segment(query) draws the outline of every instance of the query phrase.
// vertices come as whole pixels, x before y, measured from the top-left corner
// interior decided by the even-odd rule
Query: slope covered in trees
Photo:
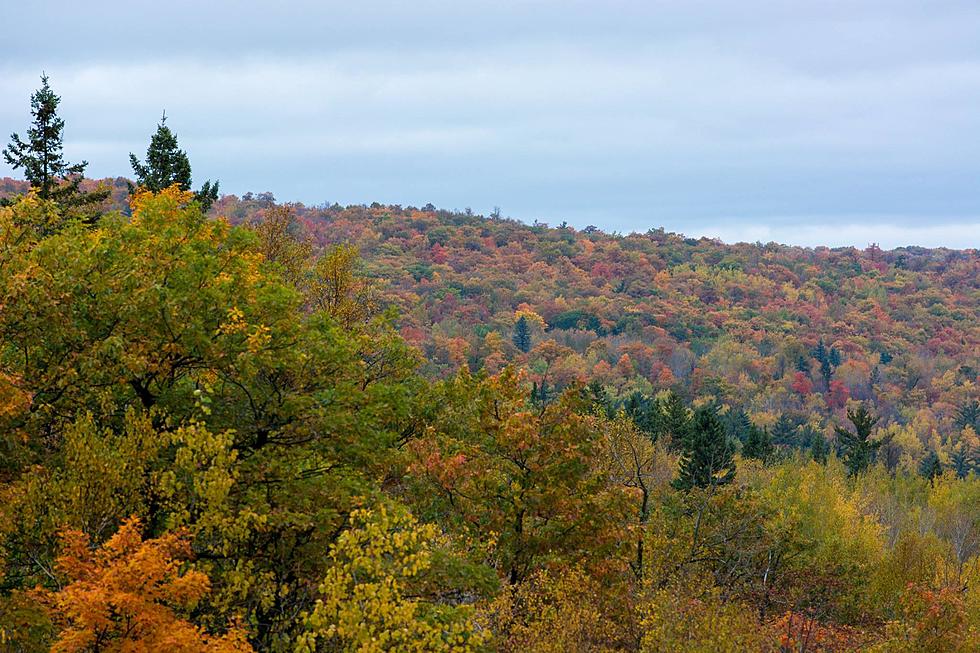
[[[624,237],[425,209],[279,206],[268,195],[222,198],[205,213],[212,192],[194,194],[184,173],[162,189],[115,180],[102,204],[75,201],[94,186],[66,167],[53,181],[5,182],[3,188],[30,192],[0,204],[0,650],[21,652],[476,651],[731,652],[878,651],[966,652],[980,650],[980,479],[977,470],[978,252],[910,249],[887,252],[724,244],[658,232]],[[174,141],[160,138],[142,179],[164,179],[161,161],[185,163]]]
[[[293,205],[297,221],[317,246],[348,243],[360,249],[365,273],[383,284],[392,303],[399,309],[401,334],[425,353],[431,376],[450,374],[461,366],[495,372],[510,363],[528,368],[531,380],[549,393],[576,383],[599,382],[608,395],[625,403],[671,388],[686,398],[711,397],[772,434],[777,445],[811,446],[817,434],[832,440],[849,401],[866,401],[892,438],[883,451],[887,465],[911,470],[930,452],[936,452],[945,465],[974,466],[977,450],[976,387],[980,370],[980,256],[977,252],[909,247],[891,251],[789,247],[775,244],[726,244],[653,230],[645,234],[609,235],[594,229],[555,228],[463,213],[386,206],[309,208]],[[260,220],[273,206],[270,196],[225,197],[216,211],[237,222]]]

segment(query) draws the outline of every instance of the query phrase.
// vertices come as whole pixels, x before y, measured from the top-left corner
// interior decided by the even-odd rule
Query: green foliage
[[[742,448],[742,455],[747,458],[753,458],[765,462],[772,460],[774,449],[768,430],[751,425]]]
[[[156,131],[151,138],[146,154],[145,162],[141,162],[134,154],[130,153],[130,162],[136,177],[137,185],[152,192],[159,192],[173,185],[184,191],[190,191],[192,183],[191,166],[187,154],[179,148],[176,136],[166,125],[166,114],[164,113]],[[206,213],[217,198],[219,186],[218,182],[212,183],[209,179],[193,196],[201,205],[202,210]]]
[[[695,410],[689,431],[683,443],[678,477],[674,484],[679,489],[688,490],[695,487],[702,488],[713,487],[730,483],[735,477],[734,447],[718,414],[716,406],[706,405]]]
[[[847,416],[854,428],[853,432],[839,426],[834,426],[843,458],[850,474],[856,475],[866,470],[874,461],[875,454],[879,448],[885,444],[887,440],[871,440],[872,431],[880,418],[871,414],[865,405],[861,404],[856,408],[847,410]]]
[[[525,316],[519,317],[514,326],[514,330],[512,340],[515,346],[523,353],[529,353],[531,346],[531,336],[530,327]]]
[[[26,141],[15,133],[11,135],[11,143],[3,150],[4,160],[16,170],[21,170],[41,200],[51,200],[68,210],[82,210],[82,215],[89,220],[94,220],[97,215],[89,206],[100,202],[108,196],[108,191],[103,189],[85,193],[79,188],[88,162],[70,164],[63,159],[63,135],[64,121],[56,114],[61,98],[50,88],[47,75],[41,75],[42,86],[31,97],[32,126],[28,129]]]

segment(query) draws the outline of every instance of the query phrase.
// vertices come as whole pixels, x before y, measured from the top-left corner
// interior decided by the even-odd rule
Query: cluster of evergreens
[[[162,121],[144,163],[132,158],[137,174],[128,212],[106,211],[79,185],[84,166],[64,163],[56,98],[43,80],[28,141],[15,137],[6,154],[26,175],[32,191],[0,207],[0,651],[123,651],[971,651],[980,650],[980,480],[968,466],[929,457],[914,470],[886,460],[898,432],[883,427],[872,403],[846,398],[837,411],[821,415],[833,432],[784,412],[769,422],[751,414],[716,382],[616,385],[607,373],[557,380],[572,348],[541,336],[548,325],[527,306],[514,315],[509,341],[491,328],[482,335],[493,347],[478,366],[464,351],[450,352],[456,369],[437,369],[398,309],[403,300],[348,243],[318,248],[293,209],[266,202],[260,219],[237,225],[206,213],[218,186],[190,192],[190,164]],[[847,361],[821,341],[815,357],[830,383]],[[964,400],[957,413],[964,430],[977,428],[978,405]],[[975,396],[975,386],[953,375],[948,382]]]

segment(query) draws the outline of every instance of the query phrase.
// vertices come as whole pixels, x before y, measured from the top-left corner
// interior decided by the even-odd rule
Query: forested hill
[[[633,403],[669,387],[688,398],[713,396],[732,408],[731,416],[776,431],[777,441],[809,447],[816,432],[832,439],[834,419],[840,419],[849,399],[869,401],[893,436],[886,455],[889,465],[912,466],[931,450],[948,460],[958,452],[970,459],[975,447],[977,380],[980,364],[980,256],[977,251],[909,247],[886,251],[876,248],[806,248],[769,244],[728,244],[655,230],[621,237],[590,227],[581,231],[460,212],[375,205],[350,207],[289,205],[300,228],[319,246],[351,242],[359,248],[367,274],[378,280],[399,311],[402,335],[424,351],[431,375],[445,376],[463,365],[496,372],[512,361],[529,366],[535,384],[549,394],[574,382],[600,382],[609,395]],[[235,222],[259,221],[276,206],[271,194],[224,197],[212,211]]]
[[[810,448],[818,435],[833,441],[833,423],[842,419],[849,400],[868,401],[892,436],[884,457],[889,466],[913,469],[932,451],[948,464],[979,466],[977,387],[980,368],[980,255],[977,251],[921,248],[804,248],[774,244],[727,244],[707,238],[695,239],[657,229],[623,236],[588,227],[582,230],[425,207],[278,204],[270,192],[222,197],[210,212],[233,223],[257,223],[287,208],[294,233],[320,249],[341,244],[355,245],[379,296],[397,309],[401,335],[424,352],[428,377],[448,377],[462,366],[496,373],[512,362],[527,367],[539,397],[553,396],[573,383],[599,384],[611,401],[640,412],[658,392],[669,388],[689,400],[712,398],[728,407],[729,421],[770,429],[779,444]],[[128,211],[127,179],[101,180],[113,190],[105,208]],[[0,195],[25,192],[26,182],[0,179]]]

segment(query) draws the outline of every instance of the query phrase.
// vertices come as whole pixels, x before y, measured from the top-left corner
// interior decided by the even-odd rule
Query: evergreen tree
[[[86,208],[107,198],[109,190],[104,188],[89,192],[82,192],[80,188],[87,162],[71,164],[63,158],[63,136],[64,120],[58,116],[57,111],[61,98],[52,91],[47,75],[41,75],[42,86],[31,96],[31,112],[33,122],[24,141],[17,133],[12,134],[10,143],[3,151],[4,160],[16,170],[22,169],[25,177],[40,198],[54,201],[69,213],[77,215],[88,221],[94,221],[98,216],[97,210]]]
[[[521,352],[526,353],[530,351],[531,345],[531,334],[530,327],[525,316],[521,316],[516,322],[512,339],[513,343]]]
[[[605,387],[599,379],[592,379],[584,389],[586,399],[593,409],[602,413],[611,419],[615,414],[615,408]]]
[[[834,368],[838,367],[841,363],[841,356],[839,351],[835,347],[831,347],[829,351],[828,358],[830,365]]]
[[[782,413],[773,428],[772,435],[772,439],[774,444],[782,446],[791,446],[796,444],[797,436],[797,426],[787,413]]]
[[[966,402],[958,408],[956,416],[956,425],[961,429],[969,426],[976,431],[980,431],[980,403],[976,400],[972,400]]]
[[[751,422],[747,414],[742,408],[729,410],[725,418],[726,429],[729,437],[734,440],[744,443],[746,440],[752,427]]]
[[[870,439],[872,430],[880,418],[872,415],[863,404],[856,409],[847,409],[847,416],[854,426],[854,433],[839,426],[834,426],[836,431],[845,463],[851,475],[856,475],[864,471],[873,462],[876,451],[888,440],[881,440],[875,441]]]
[[[957,477],[961,479],[965,479],[973,468],[973,456],[968,446],[961,444],[951,454],[951,463]]]
[[[685,441],[688,437],[691,426],[691,416],[684,402],[676,392],[669,390],[663,395],[658,397],[656,403],[658,434],[658,439],[666,438],[670,449],[675,452],[682,450]]]
[[[821,375],[825,382],[828,387],[833,373],[833,359],[831,354],[827,349],[822,338],[818,342],[818,344],[814,351],[814,357],[819,362]],[[839,361],[839,353],[837,356]]]
[[[920,462],[919,469],[920,474],[932,482],[936,478],[942,475],[943,469],[940,459],[935,451],[930,451],[928,455]]]
[[[757,459],[766,462],[771,461],[774,451],[772,440],[768,430],[759,428],[753,425],[750,427],[743,446],[742,453],[744,457]]]
[[[681,457],[678,477],[674,481],[674,485],[677,489],[688,490],[694,487],[712,487],[729,483],[735,478],[734,447],[726,434],[724,425],[718,415],[716,407],[710,405],[698,408],[695,412],[688,436],[684,442],[684,450]]]
[[[808,373],[810,372],[810,363],[805,356],[801,355],[797,358],[796,365],[796,369],[801,372]]]
[[[181,190],[189,191],[192,185],[191,168],[187,154],[179,148],[176,136],[166,125],[166,114],[164,113],[147,149],[145,162],[141,162],[134,154],[130,153],[130,161],[139,186],[154,192],[158,192],[174,184],[178,185]],[[203,211],[207,212],[217,197],[219,185],[208,180],[199,191],[195,191],[195,198],[201,205]]]
[[[816,434],[812,439],[812,443],[810,449],[810,453],[813,460],[821,464],[826,464],[830,451],[829,445],[824,437],[820,434]]]
[[[655,441],[660,437],[661,423],[657,402],[651,398],[637,391],[629,395],[623,405],[623,410],[634,422],[637,426]]]

